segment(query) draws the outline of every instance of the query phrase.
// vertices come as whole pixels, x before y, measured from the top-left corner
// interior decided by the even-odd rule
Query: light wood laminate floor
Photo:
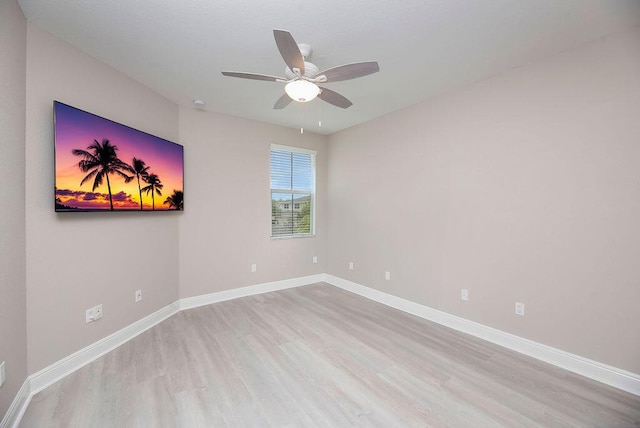
[[[640,427],[640,398],[366,299],[323,283],[238,299],[181,312],[34,396],[20,427],[266,427],[503,427]]]

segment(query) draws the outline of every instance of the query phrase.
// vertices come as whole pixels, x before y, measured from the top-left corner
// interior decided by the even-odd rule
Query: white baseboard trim
[[[30,383],[28,379],[26,379],[19,390],[7,412],[0,422],[0,428],[17,428],[31,399],[30,387]]]
[[[567,352],[490,327],[459,317],[386,293],[331,275],[325,275],[325,282],[340,288],[386,305],[493,343],[586,377],[628,392],[640,397],[640,375],[614,367]]]
[[[324,281],[326,274],[318,274],[307,276],[259,284],[202,295],[180,299],[180,310],[188,309],[248,296],[255,295],[291,288],[308,285]]]
[[[73,372],[79,369],[135,337],[164,320],[173,315],[179,311],[179,303],[176,301],[114,333],[74,353],[28,377],[31,388],[31,395],[35,394]]]

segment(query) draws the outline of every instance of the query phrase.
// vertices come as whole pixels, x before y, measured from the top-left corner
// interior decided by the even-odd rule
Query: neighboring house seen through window
[[[286,237],[309,236],[314,235],[315,171],[316,151],[271,144],[270,167],[272,221],[271,237]]]

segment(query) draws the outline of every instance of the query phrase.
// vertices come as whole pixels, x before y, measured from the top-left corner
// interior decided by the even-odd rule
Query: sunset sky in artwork
[[[106,178],[99,187],[93,190],[93,177],[80,186],[81,181],[89,172],[82,172],[77,164],[83,158],[72,154],[72,150],[77,149],[86,150],[96,140],[101,143],[105,138],[118,149],[116,153],[123,162],[131,165],[133,157],[143,160],[149,168],[148,173],[157,175],[164,187],[160,190],[163,196],[155,195],[155,210],[167,210],[170,206],[163,202],[176,190],[183,191],[183,147],[179,145],[108,120],[55,101],[55,138],[56,196],[62,204],[83,210],[110,209]],[[135,178],[127,184],[120,175],[109,174],[114,210],[128,210],[140,208],[138,184]],[[152,210],[152,196],[143,192],[142,199],[144,210]],[[148,184],[141,180],[140,186],[144,187]]]

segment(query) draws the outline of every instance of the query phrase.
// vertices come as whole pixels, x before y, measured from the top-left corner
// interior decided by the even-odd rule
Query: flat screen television
[[[55,158],[55,212],[134,211],[182,211],[184,207],[184,191],[183,187],[184,167],[183,146],[98,116],[54,100]]]

